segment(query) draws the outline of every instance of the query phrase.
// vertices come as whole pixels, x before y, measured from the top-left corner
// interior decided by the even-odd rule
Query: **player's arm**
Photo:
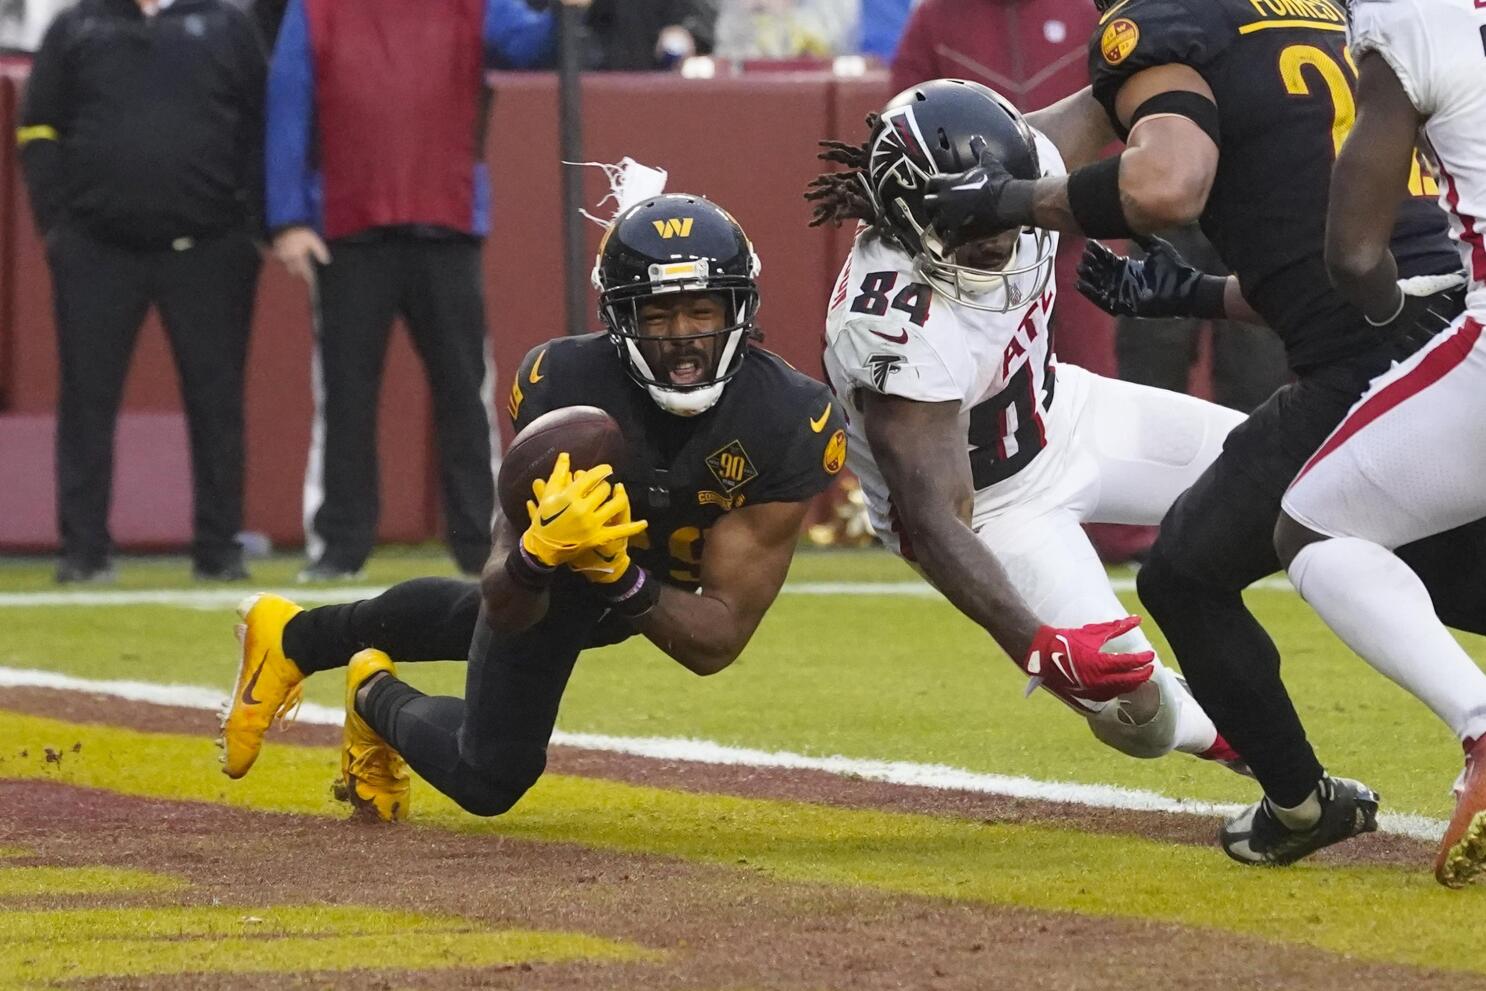
[[[983,627],[1012,658],[1025,656],[1040,625],[994,556],[969,528],[974,494],[966,439],[960,426],[958,402],[923,402],[862,390],[860,396],[869,446],[887,484],[893,506],[915,558],[927,578],[966,616]]]
[[[1058,150],[1067,169],[1072,170],[1097,161],[1103,149],[1116,140],[1118,136],[1109,122],[1108,117],[1092,94],[1092,86],[1086,87],[1041,109],[1027,113],[1025,117],[1028,124],[1048,138]]]
[[[1088,240],[1079,263],[1077,290],[1100,308],[1114,316],[1163,319],[1174,318],[1231,319],[1264,326],[1266,322],[1245,299],[1237,277],[1209,275],[1189,264],[1171,243],[1154,235],[1136,239],[1146,253],[1142,259],[1117,254],[1097,240]]]
[[[1338,155],[1333,169],[1327,225],[1325,256],[1329,277],[1342,293],[1362,310],[1368,321],[1380,326],[1398,316],[1406,302],[1398,284],[1397,264],[1389,248],[1399,198],[1398,191],[1406,187],[1414,158],[1417,133],[1423,120],[1386,58],[1371,50],[1359,61],[1357,122]]]
[[[708,530],[701,558],[701,588],[695,593],[668,585],[662,586],[655,606],[634,621],[635,627],[660,649],[694,673],[705,676],[723,670],[739,656],[784,583],[809,503],[803,501],[754,504],[730,511]]]
[[[989,155],[967,172],[932,179],[925,201],[935,228],[951,248],[1019,226],[1035,226],[1095,237],[1124,237],[1158,231],[1191,222],[1203,212],[1218,163],[1218,114],[1212,91],[1200,74],[1189,66],[1174,63],[1154,66],[1136,73],[1123,83],[1116,97],[1116,113],[1128,132],[1125,151],[1074,170],[1068,175],[1029,180],[1015,179]]]
[[[480,581],[488,622],[496,629],[513,633],[528,629],[546,615],[549,604],[549,594],[545,583],[519,580],[520,571],[507,565],[513,555],[520,555],[520,534],[503,513],[496,513],[492,551],[483,569]]]

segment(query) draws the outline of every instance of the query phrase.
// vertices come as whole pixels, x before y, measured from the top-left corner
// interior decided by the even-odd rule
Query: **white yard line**
[[[64,607],[149,605],[207,611],[232,608],[254,591],[269,591],[308,605],[347,602],[375,596],[385,590],[385,586],[349,585],[345,586],[297,586],[267,589],[237,588],[154,590],[57,590],[0,593],[0,608]],[[782,595],[837,596],[875,596],[925,598],[939,598],[938,592],[922,581],[897,582],[791,582],[782,587]],[[1255,589],[1294,591],[1285,578],[1267,578],[1250,586]],[[1134,577],[1111,578],[1111,586],[1118,592],[1134,591]]]
[[[736,747],[706,740],[654,737],[625,737],[556,731],[551,739],[558,745],[665,760],[721,765],[813,771],[915,787],[952,790],[1124,810],[1178,813],[1210,817],[1232,815],[1242,806],[1170,797],[1156,792],[1105,785],[1050,781],[972,771],[943,765],[832,756],[827,757]],[[216,711],[227,699],[220,689],[130,681],[89,680],[47,671],[0,667],[0,687],[32,687],[91,693],[144,703]],[[1378,816],[1381,831],[1435,842],[1444,834],[1444,821],[1411,814],[1383,813]],[[344,717],[341,709],[306,702],[296,718],[307,724],[340,726]]]

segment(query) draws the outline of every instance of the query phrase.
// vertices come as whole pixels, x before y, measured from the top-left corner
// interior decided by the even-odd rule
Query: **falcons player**
[[[873,526],[884,542],[918,567],[954,605],[994,635],[1002,614],[1023,604],[1043,623],[1062,628],[1097,621],[1118,622],[1109,649],[1145,653],[1152,646],[1120,604],[1079,524],[1086,521],[1153,524],[1213,460],[1241,414],[1185,395],[1110,380],[1056,361],[1050,336],[1057,233],[1034,229],[1013,230],[947,254],[927,227],[922,198],[930,176],[964,170],[988,149],[1014,174],[1031,179],[1064,171],[1058,151],[1005,100],[981,84],[940,79],[903,92],[870,119],[871,136],[863,147],[828,142],[822,158],[851,168],[819,177],[806,197],[817,201],[816,223],[864,220],[836,286],[828,313],[824,367],[833,390],[848,412],[849,464],[861,480]],[[1241,763],[1175,674],[1156,661],[1148,680],[1101,702],[1079,685],[1097,678],[1070,665],[1022,665],[1042,686],[1087,719],[1096,737],[1123,753],[1150,759],[1177,750],[1241,767]]]
[[[1283,498],[1275,544],[1295,586],[1336,632],[1369,663],[1426,703],[1453,731],[1465,749],[1465,769],[1457,782],[1458,802],[1435,862],[1435,876],[1444,885],[1458,888],[1486,869],[1486,677],[1438,620],[1426,585],[1393,551],[1404,544],[1486,516],[1486,240],[1486,4],[1479,0],[1355,0],[1351,7],[1350,45],[1359,69],[1356,125],[1333,166],[1325,257],[1332,280],[1375,326],[1399,323],[1432,287],[1402,282],[1388,242],[1397,196],[1409,173],[1421,129],[1465,271],[1465,311],[1436,313],[1445,329],[1412,357],[1379,376],[1301,471]]]

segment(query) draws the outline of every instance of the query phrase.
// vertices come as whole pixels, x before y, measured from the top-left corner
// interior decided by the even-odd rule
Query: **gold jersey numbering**
[[[1310,44],[1296,44],[1285,47],[1279,54],[1278,68],[1287,93],[1298,96],[1312,95],[1312,89],[1305,70],[1310,69],[1323,83],[1331,102],[1333,111],[1331,132],[1334,155],[1339,153],[1356,120],[1356,103],[1353,93],[1358,70],[1349,50],[1343,51],[1345,68],[1327,51]],[[1438,187],[1433,177],[1424,169],[1420,154],[1416,151],[1407,184],[1410,196],[1438,196]]]

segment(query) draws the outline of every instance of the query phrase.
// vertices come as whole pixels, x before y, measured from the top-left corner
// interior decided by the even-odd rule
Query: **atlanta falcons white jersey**
[[[977,511],[1008,487],[1003,484],[1034,464],[1047,445],[1057,440],[1048,414],[1056,387],[1055,360],[1050,338],[1050,318],[1057,290],[1050,279],[1041,295],[1003,313],[972,309],[934,290],[904,251],[870,230],[860,232],[839,278],[828,312],[824,364],[830,384],[847,409],[849,441],[849,465],[861,481],[877,533],[895,529],[886,484],[871,457],[856,396],[863,389],[918,401],[960,403],[960,422],[968,437]],[[1022,236],[1020,249],[1035,250],[1030,234]]]
[[[1471,280],[1467,306],[1475,313],[1486,313],[1486,4],[1481,0],[1353,0],[1350,11],[1350,44],[1356,58],[1373,50],[1388,61],[1417,111],[1427,118],[1423,131],[1440,190],[1440,202],[1450,216],[1452,235],[1459,245],[1464,267]]]

